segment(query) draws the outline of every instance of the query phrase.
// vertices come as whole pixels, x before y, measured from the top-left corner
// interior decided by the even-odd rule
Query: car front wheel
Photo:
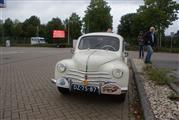
[[[69,94],[70,93],[69,89],[65,88],[57,87],[59,92],[65,95],[65,94]]]
[[[126,93],[122,93],[122,94],[118,96],[119,100],[122,102],[124,102],[126,98]]]

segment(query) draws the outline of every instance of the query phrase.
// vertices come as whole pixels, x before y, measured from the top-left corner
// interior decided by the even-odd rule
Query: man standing
[[[112,33],[113,33],[112,30],[112,28],[108,28],[107,31],[107,32]]]
[[[153,47],[156,47],[157,43],[157,39],[155,33],[155,28],[154,27],[150,27],[150,30],[146,33],[144,37],[145,41],[145,45],[147,46],[147,54],[145,59],[145,63],[148,64],[152,64],[151,59],[151,57],[153,53]]]

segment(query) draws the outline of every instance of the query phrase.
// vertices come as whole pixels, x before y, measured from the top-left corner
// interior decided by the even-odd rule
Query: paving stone
[[[67,120],[67,118],[70,120],[96,120],[94,119],[101,120],[112,120],[121,119],[122,117],[123,103],[118,102],[114,102],[113,98],[109,99],[108,97],[105,98],[100,96],[86,95],[79,95],[73,94],[68,96],[64,96],[60,94],[54,84],[50,83],[50,79],[54,77],[54,68],[56,63],[60,60],[65,58],[69,58],[73,55],[70,54],[70,49],[43,48],[12,48],[1,48],[2,52],[0,53],[6,52],[0,56],[6,57],[10,59],[4,60],[0,57],[1,62],[0,63],[0,119],[4,119],[35,120],[42,120],[46,119],[48,120],[52,119],[61,120]],[[128,107],[125,108],[128,109]]]

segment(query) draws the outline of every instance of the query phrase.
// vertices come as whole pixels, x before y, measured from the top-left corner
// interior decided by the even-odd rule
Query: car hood
[[[72,59],[74,62],[76,70],[77,69],[81,71],[98,71],[99,67],[102,66],[102,65],[117,59],[120,59],[120,55],[114,52],[109,51],[105,50],[86,50],[84,51],[80,51],[76,53],[75,54]]]

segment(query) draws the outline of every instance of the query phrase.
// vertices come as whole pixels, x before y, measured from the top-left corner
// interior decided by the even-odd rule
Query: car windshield
[[[118,51],[119,49],[119,39],[115,37],[107,36],[86,36],[88,37],[83,37],[80,41],[79,45],[79,49],[83,50],[84,49],[100,49],[114,51]]]

